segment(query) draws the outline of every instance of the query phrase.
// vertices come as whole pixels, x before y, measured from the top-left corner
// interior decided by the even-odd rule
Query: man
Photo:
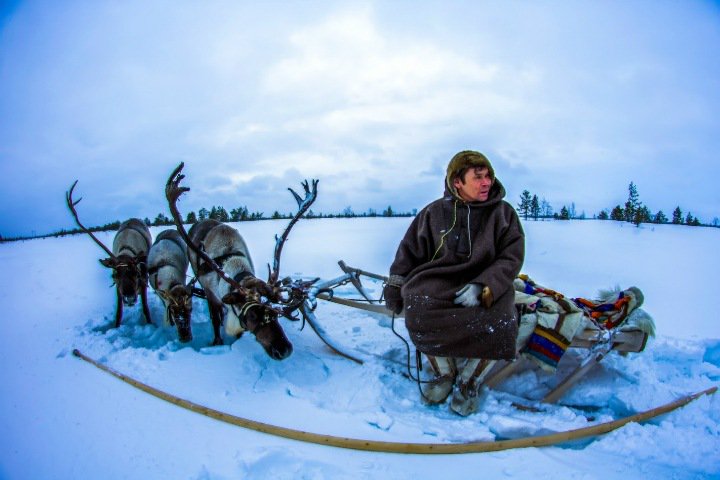
[[[518,320],[514,304],[513,281],[520,271],[524,257],[524,234],[517,214],[511,205],[503,200],[505,191],[490,162],[482,153],[463,150],[452,158],[447,168],[444,197],[434,201],[419,212],[408,229],[398,248],[384,292],[387,307],[398,314],[404,309],[407,329],[416,348],[426,355],[435,377],[423,387],[423,400],[431,405],[444,402],[452,392],[451,409],[462,416],[475,412],[481,375],[489,359],[514,359]]]

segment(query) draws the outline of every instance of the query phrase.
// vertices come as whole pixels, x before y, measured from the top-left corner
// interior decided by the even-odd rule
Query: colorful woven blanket
[[[541,286],[522,273],[514,282],[516,308],[519,309],[521,321],[517,344],[518,351],[535,361],[545,370],[554,372],[560,360],[578,332],[589,321],[601,328],[608,329],[616,328],[624,322],[630,313],[643,303],[643,293],[635,287],[624,290],[617,290],[601,293],[601,299],[593,301],[582,298],[567,298],[557,291]]]

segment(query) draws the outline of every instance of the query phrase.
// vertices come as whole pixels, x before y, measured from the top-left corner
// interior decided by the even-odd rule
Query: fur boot
[[[467,416],[477,411],[479,403],[478,393],[484,379],[496,362],[495,360],[473,359],[468,359],[460,374],[458,375],[450,405],[451,410],[461,416]]]
[[[427,383],[423,384],[422,391],[422,397],[423,403],[430,405],[435,405],[444,402],[450,394],[453,389],[453,385],[455,381],[456,369],[454,359],[449,357],[443,357],[427,356],[429,364],[433,372],[434,378]]]

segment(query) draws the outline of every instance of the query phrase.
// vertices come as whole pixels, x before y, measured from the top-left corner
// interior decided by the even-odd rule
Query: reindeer
[[[309,286],[315,281],[292,281],[288,278],[279,281],[279,267],[282,248],[291,228],[316,199],[318,181],[313,179],[311,192],[308,182],[303,182],[305,193],[304,200],[290,188],[298,204],[299,210],[280,238],[276,237],[273,267],[266,282],[256,277],[254,268],[246,243],[236,229],[215,220],[207,219],[193,225],[189,233],[185,231],[176,203],[182,193],[189,191],[189,187],[180,187],[180,182],[184,177],[180,172],[185,164],[181,163],[172,173],[166,184],[166,195],[175,224],[189,247],[188,253],[192,267],[206,294],[214,332],[213,345],[222,345],[220,328],[223,324],[227,334],[238,336],[249,330],[271,358],[278,360],[286,359],[292,352],[292,346],[278,321],[279,314],[296,321],[292,314],[297,309],[304,313]]]
[[[135,305],[139,293],[141,298],[143,314],[147,323],[151,322],[147,300],[147,280],[148,276],[146,262],[152,240],[150,232],[144,222],[136,218],[132,218],[121,223],[113,241],[113,250],[111,251],[89,230],[80,221],[75,207],[83,198],[74,201],[72,197],[74,189],[77,184],[77,179],[66,193],[66,202],[78,226],[86,233],[108,254],[109,258],[101,259],[100,263],[104,266],[113,270],[112,277],[116,287],[117,303],[115,318],[115,328],[119,327],[122,318],[123,304],[130,307]]]
[[[186,244],[177,230],[170,229],[160,232],[151,247],[148,256],[148,272],[150,285],[161,299],[165,307],[164,323],[176,326],[179,340],[185,344],[192,340],[191,324],[193,288],[185,283],[189,262]]]

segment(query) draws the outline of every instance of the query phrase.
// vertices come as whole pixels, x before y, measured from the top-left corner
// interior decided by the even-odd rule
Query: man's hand
[[[484,286],[482,290],[481,296],[481,300],[482,304],[484,307],[489,309],[492,305],[494,301],[494,298],[492,293],[489,287],[488,286]]]
[[[456,293],[456,297],[454,301],[455,304],[459,304],[466,307],[475,307],[480,305],[480,296],[482,293],[483,287],[479,284],[473,283],[469,283]]]
[[[388,284],[384,288],[383,294],[385,299],[385,303],[387,308],[397,314],[401,313],[403,309],[403,300],[400,287],[393,285]]]
[[[474,283],[470,283],[463,287],[460,291],[456,292],[456,298],[453,303],[464,305],[466,307],[474,307],[481,304],[486,308],[490,308],[495,300],[489,287]]]

